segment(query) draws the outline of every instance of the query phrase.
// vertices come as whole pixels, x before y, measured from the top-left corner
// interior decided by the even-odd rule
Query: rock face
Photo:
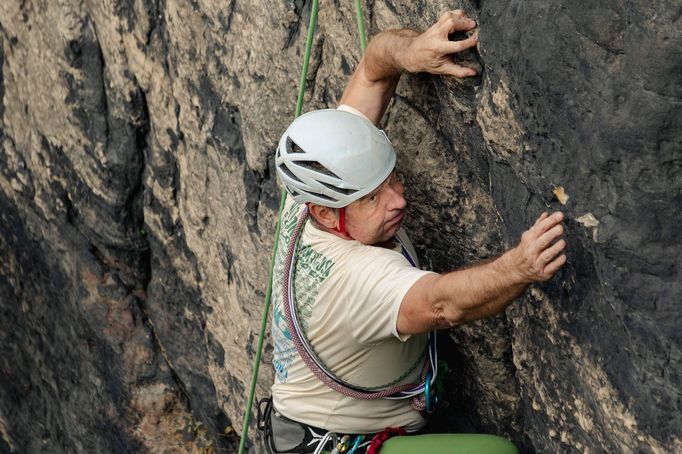
[[[227,452],[234,450],[247,394],[265,287],[279,194],[270,158],[278,137],[292,118],[310,5],[301,0],[263,2],[123,0],[40,2],[3,0],[0,13],[0,452]],[[682,450],[681,351],[682,249],[680,238],[682,197],[681,34],[678,1],[535,2],[366,1],[369,33],[392,27],[427,28],[444,10],[462,7],[480,23],[480,50],[465,57],[482,68],[480,78],[465,81],[420,75],[404,77],[383,125],[396,146],[411,208],[407,224],[424,264],[442,272],[493,256],[514,244],[542,210],[560,209],[566,213],[569,265],[551,282],[533,287],[502,316],[444,333],[440,348],[449,365],[447,402],[435,426],[444,431],[483,431],[509,436],[526,452],[673,452]],[[322,1],[304,110],[335,106],[360,56],[352,2]],[[272,379],[267,348],[257,394],[264,397]],[[560,186],[568,199],[562,205],[553,192]]]

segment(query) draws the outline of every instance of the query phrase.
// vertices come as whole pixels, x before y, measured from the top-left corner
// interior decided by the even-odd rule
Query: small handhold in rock
[[[587,213],[575,219],[579,223],[588,228],[592,229],[593,239],[596,243],[597,239],[598,228],[600,221],[591,213]]]
[[[575,220],[586,227],[591,228],[597,227],[599,224],[599,220],[591,213],[587,213],[577,218]]]
[[[562,186],[558,186],[554,188],[553,192],[558,201],[563,205],[565,205],[569,198],[564,189]]]

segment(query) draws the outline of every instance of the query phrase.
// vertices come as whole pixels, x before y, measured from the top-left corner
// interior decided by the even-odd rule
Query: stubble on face
[[[347,229],[354,231],[355,235],[351,235],[357,240],[368,245],[379,245],[388,241],[396,234],[402,225],[404,219],[405,207],[397,213],[391,213],[390,217],[381,221],[372,222],[372,217],[362,217],[362,210],[353,210],[351,215],[347,212]],[[358,221],[360,219],[365,219],[366,222]]]
[[[346,214],[346,226],[351,236],[364,244],[373,245],[387,241],[395,235],[402,224],[406,206],[406,202],[403,196],[404,187],[394,172],[373,192],[347,207]]]

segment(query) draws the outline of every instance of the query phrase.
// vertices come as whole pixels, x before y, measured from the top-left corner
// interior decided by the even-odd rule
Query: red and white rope
[[[299,236],[308,216],[307,206],[302,211],[292,235],[287,250],[284,266],[284,272],[282,289],[283,305],[287,326],[297,351],[306,365],[317,378],[328,387],[348,397],[367,400],[385,398],[412,398],[411,403],[416,410],[421,411],[425,409],[424,381],[432,368],[431,364],[436,362],[431,351],[426,355],[425,362],[421,375],[421,383],[411,383],[390,387],[382,390],[367,392],[350,388],[340,383],[327,372],[307,342],[303,338],[304,334],[300,330],[296,311],[293,284],[293,278],[294,268],[293,263]],[[431,384],[435,381],[436,370],[431,378]]]

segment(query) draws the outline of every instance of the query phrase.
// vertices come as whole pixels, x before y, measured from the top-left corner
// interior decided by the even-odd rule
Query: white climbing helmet
[[[297,118],[289,127],[280,140],[276,155],[276,164],[277,172],[287,190],[298,203],[310,202],[333,208],[344,207],[374,190],[388,177],[394,168],[396,157],[395,152],[385,133],[377,128],[368,120],[349,112],[333,109],[328,109],[309,112]]]

